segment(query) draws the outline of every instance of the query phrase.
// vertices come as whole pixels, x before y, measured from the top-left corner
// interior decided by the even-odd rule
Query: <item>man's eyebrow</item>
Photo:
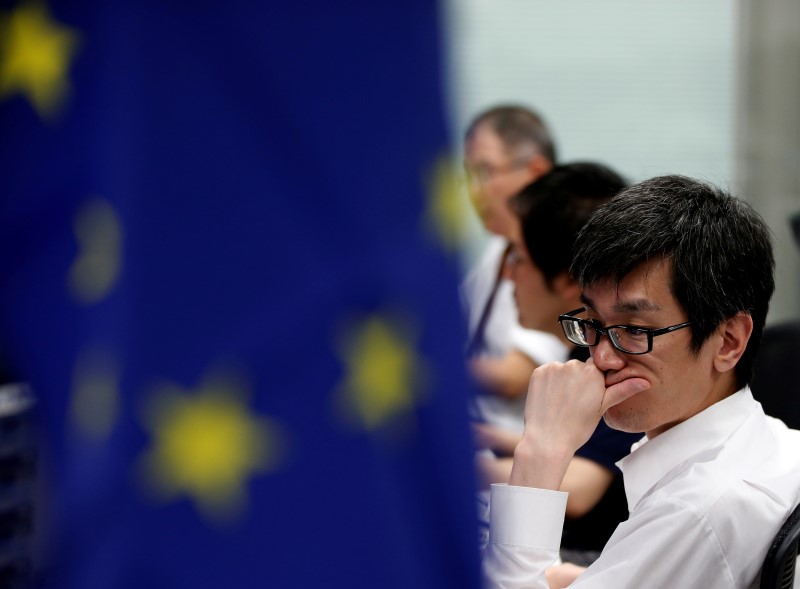
[[[660,311],[662,308],[658,305],[646,299],[632,299],[634,300],[629,300],[617,302],[614,306],[614,312],[629,312],[633,313],[638,312],[651,312]]]
[[[633,299],[618,302],[613,306],[613,311],[620,313],[653,312],[663,310],[660,306],[653,302],[647,299]],[[581,294],[581,300],[585,307],[595,309],[594,301],[584,294]]]

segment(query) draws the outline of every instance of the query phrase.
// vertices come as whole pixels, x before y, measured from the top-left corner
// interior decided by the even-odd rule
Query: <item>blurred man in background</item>
[[[522,190],[510,203],[519,220],[521,237],[513,239],[506,272],[515,284],[514,294],[522,326],[550,333],[561,343],[560,362],[571,358],[585,361],[589,356],[587,348],[577,347],[568,340],[556,319],[560,315],[581,306],[579,285],[569,276],[574,240],[595,209],[607,202],[627,185],[614,170],[593,162],[556,165],[552,171]],[[561,544],[563,560],[588,565],[597,557],[616,527],[628,514],[621,474],[615,463],[629,453],[631,446],[642,434],[614,431],[601,421],[587,443],[579,448],[569,466],[560,490],[569,492],[566,510],[566,522]],[[485,488],[491,483],[508,483],[513,458],[478,454],[475,458],[479,477]],[[521,435],[483,424],[475,424],[476,439],[502,455],[512,455]]]
[[[520,106],[499,106],[479,114],[469,126],[465,138],[465,165],[470,196],[482,223],[491,236],[483,253],[462,284],[462,298],[467,308],[469,325],[468,353],[471,372],[482,388],[477,399],[477,419],[521,433],[525,393],[529,377],[535,365],[557,359],[559,344],[554,336],[522,328],[518,322],[512,284],[501,275],[509,250],[510,240],[518,236],[518,219],[508,206],[508,201],[524,187],[550,171],[556,160],[555,144],[546,125],[538,114]]]

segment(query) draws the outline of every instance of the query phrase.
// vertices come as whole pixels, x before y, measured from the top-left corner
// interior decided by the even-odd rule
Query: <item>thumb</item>
[[[624,401],[637,394],[650,388],[650,383],[644,379],[640,378],[629,378],[606,389],[603,399],[601,410],[604,413],[607,409]]]

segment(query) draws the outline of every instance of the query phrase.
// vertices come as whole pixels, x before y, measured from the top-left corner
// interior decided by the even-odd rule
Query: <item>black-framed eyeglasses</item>
[[[654,329],[630,325],[616,325],[601,327],[597,321],[575,317],[578,313],[583,313],[586,309],[582,307],[561,315],[558,319],[568,340],[578,346],[585,347],[596,346],[603,335],[607,335],[614,348],[627,354],[637,355],[651,352],[654,337],[676,331],[691,325],[690,321],[658,329]]]

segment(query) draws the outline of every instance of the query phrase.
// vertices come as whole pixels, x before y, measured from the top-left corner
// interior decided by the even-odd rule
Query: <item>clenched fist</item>
[[[517,446],[510,484],[558,490],[568,465],[576,450],[588,441],[605,411],[610,407],[648,388],[650,384],[643,379],[633,378],[606,388],[604,375],[590,359],[585,363],[574,360],[564,363],[554,363],[543,365],[535,370],[530,381],[525,411],[525,427],[522,442]]]

